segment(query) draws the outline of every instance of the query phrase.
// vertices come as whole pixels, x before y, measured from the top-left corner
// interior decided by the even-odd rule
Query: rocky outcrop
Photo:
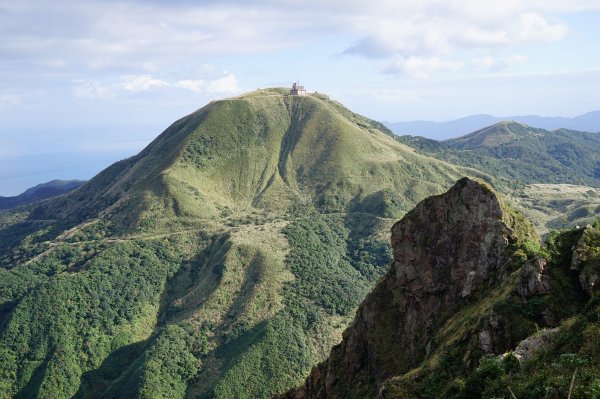
[[[600,241],[600,227],[595,227],[587,225],[574,250],[571,265],[571,269],[579,272],[579,277],[581,285],[585,292],[591,296],[600,289],[600,248],[598,244]]]
[[[547,270],[547,261],[543,258],[537,257],[524,264],[521,270],[521,281],[517,289],[518,292],[523,299],[533,295],[540,294],[545,294],[549,292],[550,288],[550,279]]]
[[[531,228],[503,206],[502,202],[485,183],[463,177],[446,194],[428,198],[420,203],[400,221],[393,226],[391,237],[394,259],[388,273],[362,303],[351,326],[344,333],[342,342],[332,350],[330,358],[314,368],[303,386],[283,396],[285,398],[361,398],[376,396],[381,382],[395,375],[400,375],[420,364],[431,350],[431,339],[442,325],[461,308],[480,299],[508,275],[507,267],[515,243],[521,238],[534,238]],[[542,291],[546,283],[543,277],[544,263],[533,262],[529,271],[523,275],[523,291]],[[491,335],[484,331],[478,335],[483,351],[492,349]]]
[[[544,329],[529,337],[519,343],[515,350],[510,353],[521,363],[523,363],[529,360],[541,349],[545,346],[548,345],[560,330],[559,328],[553,328],[549,329]],[[506,354],[502,356],[509,355]]]

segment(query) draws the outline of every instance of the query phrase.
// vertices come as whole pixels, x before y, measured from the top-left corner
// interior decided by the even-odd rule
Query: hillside
[[[551,235],[541,248],[529,222],[509,208],[486,184],[465,178],[444,194],[426,199],[392,227],[391,239],[394,257],[388,272],[361,304],[353,322],[344,333],[342,342],[334,347],[328,359],[313,368],[304,385],[281,396],[285,399],[382,398],[566,398],[572,388],[573,398],[597,397],[600,368],[598,333],[600,327],[597,280],[600,275],[600,224]]]
[[[85,183],[85,181],[75,180],[53,180],[49,182],[40,184],[30,188],[17,196],[7,197],[0,197],[0,210],[12,208],[60,195],[73,190],[79,187]]]
[[[546,230],[566,226],[585,225],[590,219],[600,215],[597,198],[594,193],[600,186],[600,135],[591,133],[562,130],[550,131],[533,128],[516,122],[502,122],[458,138],[440,142],[421,137],[407,136],[398,137],[399,141],[411,146],[421,153],[455,164],[472,167],[485,172],[497,178],[496,186],[503,187],[503,193],[512,197],[524,213],[534,220],[541,230]],[[559,197],[545,194],[538,196],[539,186],[550,186],[560,192]]]
[[[418,149],[424,153],[460,165],[468,165],[496,176],[527,184],[540,183],[555,183],[578,184],[600,187],[600,135],[591,133],[563,130],[550,131],[533,128],[516,122],[502,122],[457,138],[440,142],[414,136],[401,136],[399,140]]]
[[[386,270],[391,254],[386,235],[391,223],[427,196],[441,193],[464,174],[490,178],[472,169],[452,165],[418,153],[397,141],[379,124],[354,113],[323,95],[288,97],[283,89],[271,89],[213,102],[174,123],[138,155],[112,165],[77,190],[39,204],[0,214],[0,397],[77,398],[183,397],[216,398],[262,398],[298,385],[313,363],[322,360],[348,323],[357,305]]]

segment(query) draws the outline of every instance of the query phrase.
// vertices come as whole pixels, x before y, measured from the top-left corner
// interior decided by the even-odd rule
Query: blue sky
[[[394,0],[166,1],[0,0],[0,195],[14,195],[35,184],[55,178],[89,178],[114,161],[134,154],[176,119],[216,99],[263,87],[288,85],[298,79],[311,91],[325,92],[357,112],[379,120],[447,120],[471,114],[573,116],[600,108],[600,0],[505,0],[497,3],[486,0]]]

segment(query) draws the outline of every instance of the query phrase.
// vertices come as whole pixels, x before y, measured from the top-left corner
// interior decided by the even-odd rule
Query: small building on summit
[[[306,91],[304,87],[294,82],[290,91],[290,95],[295,96],[301,96],[306,95]]]

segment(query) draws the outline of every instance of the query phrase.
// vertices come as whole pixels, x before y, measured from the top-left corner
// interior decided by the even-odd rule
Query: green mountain
[[[465,177],[445,194],[424,200],[392,227],[391,240],[394,256],[389,270],[359,307],[353,322],[344,333],[342,342],[334,347],[328,359],[313,368],[303,385],[279,397],[285,399],[381,398],[386,399],[423,398],[596,398],[600,393],[600,312],[598,282],[600,278],[600,224],[552,234],[541,247],[532,225],[512,209],[486,184]]]
[[[600,187],[600,134],[581,132],[562,129],[551,131],[534,128],[515,122],[502,122],[495,125],[482,129],[461,137],[440,142],[420,137],[408,136],[400,136],[399,141],[418,149],[422,152],[458,165],[467,165],[506,179],[528,184],[541,183],[555,183],[578,184],[596,187]]]
[[[0,197],[0,210],[12,208],[60,195],[73,190],[79,187],[85,183],[85,181],[75,180],[53,180],[49,182],[37,185],[28,189],[19,195],[10,197]]]
[[[282,89],[269,89],[214,102],[174,123],[139,154],[110,166],[79,189],[44,202],[0,213],[0,397],[39,398],[129,398],[133,397],[262,398],[298,385],[314,363],[323,360],[350,320],[358,304],[385,271],[391,256],[386,233],[393,222],[425,197],[442,192],[464,174],[492,179],[473,169],[455,166],[419,153],[398,141],[380,124],[352,112],[323,95],[291,97]]]
[[[540,229],[544,231],[565,226],[575,227],[584,225],[596,219],[600,214],[600,199],[597,192],[600,187],[600,135],[561,129],[553,131],[533,128],[516,122],[503,122],[458,138],[440,142],[421,137],[407,136],[398,137],[399,141],[411,146],[421,153],[458,165],[472,167],[496,177],[496,185],[502,192],[515,200],[516,206],[536,223]]]

